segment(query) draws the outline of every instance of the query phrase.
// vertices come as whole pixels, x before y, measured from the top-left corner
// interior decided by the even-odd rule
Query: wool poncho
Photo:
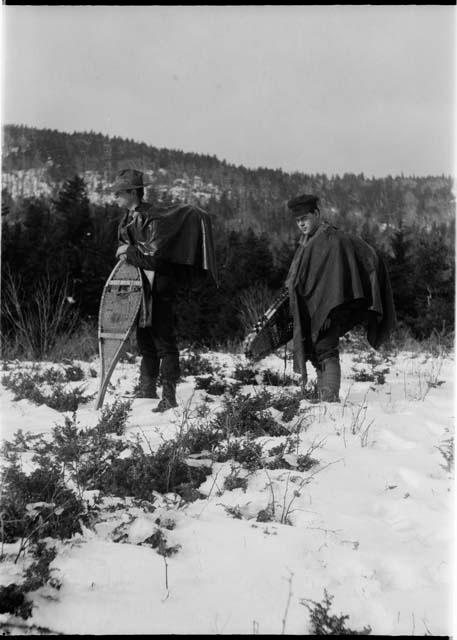
[[[360,322],[366,326],[368,343],[376,349],[387,339],[395,324],[395,314],[392,291],[386,266],[381,258],[373,248],[360,238],[348,234],[323,221],[307,243],[301,243],[294,255],[286,282],[289,292],[291,313],[294,321],[294,368],[306,377],[306,362],[310,357],[312,348],[327,318],[338,324],[340,337]]]

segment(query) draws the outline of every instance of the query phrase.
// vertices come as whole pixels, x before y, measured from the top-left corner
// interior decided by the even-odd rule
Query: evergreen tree
[[[455,260],[454,251],[450,252],[444,239],[442,231],[436,227],[429,233],[421,232],[415,252],[413,277],[414,287],[414,300],[416,312],[416,320],[414,324],[414,329],[419,338],[428,337],[434,329],[444,332],[453,330],[454,324],[454,298]]]
[[[387,264],[392,286],[394,300],[398,321],[410,327],[414,323],[416,314],[415,303],[414,270],[414,235],[411,231],[402,227],[392,235],[392,255],[387,257]]]
[[[56,232],[54,238],[56,245],[54,249],[59,258],[62,272],[69,276],[72,287],[72,295],[76,298],[82,297],[84,284],[87,268],[88,257],[91,248],[92,224],[88,199],[84,180],[76,175],[66,182],[53,203],[54,207],[54,216],[56,223]]]

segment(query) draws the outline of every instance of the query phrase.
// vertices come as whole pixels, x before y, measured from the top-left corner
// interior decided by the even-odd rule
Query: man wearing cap
[[[306,361],[310,360],[316,370],[319,398],[324,401],[338,402],[341,376],[339,356],[339,337],[360,323],[365,325],[369,344],[376,349],[386,340],[395,323],[395,313],[389,277],[383,261],[373,248],[361,239],[347,234],[320,218],[319,198],[310,194],[303,194],[289,200],[288,208],[302,234],[286,280],[286,285],[289,291],[290,309],[293,321],[294,369],[302,373],[303,384],[307,382]]]
[[[154,410],[161,412],[176,406],[176,384],[180,375],[179,356],[175,333],[174,308],[178,285],[186,278],[209,272],[216,281],[215,264],[211,225],[208,214],[199,208],[188,205],[175,205],[164,207],[143,201],[145,184],[142,172],[130,169],[120,171],[112,187],[121,207],[126,210],[118,229],[119,246],[115,255],[140,269],[143,286],[143,297],[138,319],[136,335],[139,350],[142,357],[140,368],[140,379],[137,397],[157,398],[157,381],[160,373],[162,381],[162,398]]]

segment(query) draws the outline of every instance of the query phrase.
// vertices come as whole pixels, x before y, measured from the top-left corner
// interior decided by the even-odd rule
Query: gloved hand
[[[122,261],[125,261],[127,258],[126,252],[129,245],[125,244],[121,244],[118,248],[116,253],[116,257]]]
[[[259,332],[254,330],[249,333],[244,340],[242,346],[243,352],[245,356],[248,360],[254,360],[253,355],[251,351],[251,345],[254,339],[258,334],[258,333]]]

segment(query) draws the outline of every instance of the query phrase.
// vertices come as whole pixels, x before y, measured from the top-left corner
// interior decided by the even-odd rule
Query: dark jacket
[[[339,336],[343,335],[357,324],[365,323],[367,330],[367,338],[371,346],[378,348],[387,338],[395,324],[395,313],[391,286],[387,270],[382,260],[375,250],[362,239],[350,235],[323,221],[307,242],[301,241],[292,261],[286,283],[289,290],[290,307],[294,322],[294,369],[306,373],[306,360],[311,359],[312,350],[325,321],[329,318],[339,326]]]
[[[168,207],[161,207],[143,202],[136,208],[133,218],[129,211],[123,216],[118,229],[118,239],[120,244],[129,244],[126,254],[127,261],[141,270],[143,284],[143,303],[140,311],[139,326],[143,327],[151,325],[152,291],[147,271],[153,271],[163,279],[167,278],[167,285],[173,294],[178,285],[189,279],[192,280],[209,273],[213,279],[217,279],[211,223],[209,216],[205,211],[190,205],[176,205]]]

